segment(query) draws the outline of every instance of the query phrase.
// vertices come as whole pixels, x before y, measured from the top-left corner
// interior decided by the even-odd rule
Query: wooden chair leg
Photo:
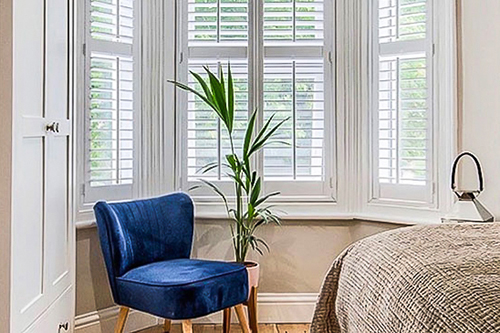
[[[124,329],[128,316],[130,309],[127,307],[120,307],[119,316],[115,326],[115,333],[123,333]]]
[[[258,328],[257,307],[257,288],[253,286],[250,293],[250,297],[248,301],[248,310],[250,326],[252,333],[258,333]]]
[[[226,308],[228,309],[224,309],[223,314],[223,333],[228,333],[230,332],[231,318],[231,308]]]
[[[183,320],[182,323],[182,332],[185,333],[193,333],[192,324],[191,320]]]
[[[163,329],[164,333],[169,333],[171,330],[171,320],[167,319],[166,318],[164,322]]]
[[[243,333],[250,333],[250,331],[247,319],[244,312],[243,304],[238,304],[240,305],[235,306],[236,313]]]

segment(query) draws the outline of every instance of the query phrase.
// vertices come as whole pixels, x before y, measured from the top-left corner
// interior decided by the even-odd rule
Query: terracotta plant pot
[[[253,287],[257,288],[259,283],[260,270],[260,266],[259,263],[251,261],[245,261],[244,264],[246,268],[248,273],[249,291],[251,291],[252,287]]]

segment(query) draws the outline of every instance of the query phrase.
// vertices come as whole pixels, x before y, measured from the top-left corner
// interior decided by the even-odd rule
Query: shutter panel
[[[428,140],[428,119],[426,61],[425,56],[408,58],[394,57],[384,57],[380,59],[379,108],[379,178],[381,183],[420,185],[425,185],[428,180],[427,152]]]
[[[248,0],[220,0],[220,11],[219,36],[221,42],[227,41],[233,43],[238,41],[246,43],[248,39]]]
[[[210,42],[217,42],[218,38],[218,0],[208,0],[202,3],[197,2],[193,0],[189,0],[188,11],[188,37],[190,44],[195,43],[198,41]]]
[[[91,35],[93,39],[126,43],[132,44],[133,38],[133,0],[91,0],[90,19],[90,25]]]
[[[265,120],[276,114],[273,123],[277,123],[289,117],[289,119],[281,128],[275,139],[286,142],[288,144],[276,143],[266,147],[264,154],[264,172],[267,180],[293,179],[304,180],[322,180],[323,173],[324,109],[324,70],[323,59],[316,59],[291,61],[287,59],[274,59],[266,61],[264,69],[264,116]]]
[[[296,0],[295,19],[295,41],[308,42],[315,44],[323,45],[324,33],[324,5],[322,0],[311,1],[303,0]]]
[[[133,62],[131,57],[119,57],[96,53],[92,53],[91,57],[90,104],[90,186],[106,186],[118,184],[131,184],[133,179]]]
[[[232,42],[233,46],[235,42],[243,42],[239,45],[246,44],[248,37],[248,0],[208,0],[201,2],[193,0],[189,0],[188,5],[188,38],[190,46],[203,45],[209,45],[212,43]]]
[[[378,13],[379,26],[377,39],[379,46],[375,55],[378,66],[378,93],[374,94],[375,101],[374,106],[378,110],[374,121],[376,141],[372,143],[376,148],[374,153],[375,177],[374,198],[428,203],[432,201],[433,170],[432,165],[432,131],[431,76],[431,65],[430,38],[427,33],[428,27],[427,16],[429,1],[421,0],[379,0]]]
[[[245,125],[248,119],[249,105],[249,70],[247,56],[249,20],[249,0],[209,0],[201,2],[194,0],[189,0],[187,4],[187,36],[188,70],[195,72],[206,78],[206,73],[203,67],[208,66],[212,72],[216,72],[221,64],[227,79],[227,61],[231,60],[231,65],[236,96],[235,105],[236,111],[233,137],[236,150],[241,151]],[[201,178],[213,180],[227,180],[226,171],[222,167],[214,169],[204,175],[199,172],[204,165],[213,162],[223,162],[231,150],[227,132],[212,110],[208,107],[197,97],[188,93],[187,98],[186,138],[187,142],[186,152],[187,158],[187,182],[194,182]],[[190,74],[185,79],[190,85],[201,91],[201,88]]]
[[[134,124],[135,112],[134,87],[134,0],[88,0],[89,7],[88,12],[89,33],[86,43],[88,49],[87,54],[87,117],[87,146],[86,181],[85,202],[91,203],[97,200],[113,200],[126,199],[132,197],[132,186],[134,182]]]
[[[270,145],[264,151],[264,172],[266,180],[293,179],[295,172],[295,166],[294,155],[295,147],[293,146],[294,138],[294,121],[293,116],[295,109],[295,104],[293,98],[295,94],[294,89],[294,63],[286,60],[266,61],[264,69],[264,114],[266,122],[272,114],[276,114],[273,125],[287,118],[291,118],[281,128],[276,135],[276,139],[287,143],[287,145],[279,143]]]
[[[425,39],[427,27],[427,0],[379,0],[379,39],[380,43],[386,43],[399,41]]]
[[[289,42],[301,42],[304,44],[310,44],[323,45],[324,33],[324,5],[322,0],[315,0],[311,1],[303,0],[264,0],[264,38],[266,45],[279,44],[283,44]]]
[[[286,142],[288,145],[277,143],[266,147],[264,153],[264,176],[267,181],[291,180],[314,181],[323,181],[325,177],[324,158],[325,89],[324,28],[324,5],[322,1],[289,0],[285,1],[264,0],[264,92],[264,119],[266,120],[276,112],[275,123],[284,119],[289,118],[279,131],[277,139]]]
[[[199,178],[208,178],[214,180],[220,180],[224,178],[226,170],[220,169],[215,169],[205,174],[200,174],[199,170],[205,165],[212,162],[222,161],[226,160],[224,156],[230,153],[230,143],[228,139],[227,131],[212,110],[200,99],[193,94],[189,94],[188,99],[188,133],[187,139],[188,153],[188,176],[191,181],[195,181]],[[233,138],[236,150],[241,156],[241,152],[246,123],[248,119],[248,68],[246,60],[233,60],[231,64],[235,93],[235,123],[233,131]],[[203,68],[204,66],[208,66],[212,72],[217,72],[219,64],[222,65],[225,75],[227,75],[227,62],[220,62],[213,60],[190,60],[189,65],[189,70],[198,73],[206,79],[207,75]],[[190,75],[189,80],[190,86],[194,87],[201,92],[202,90],[199,84],[195,83],[194,78]]]

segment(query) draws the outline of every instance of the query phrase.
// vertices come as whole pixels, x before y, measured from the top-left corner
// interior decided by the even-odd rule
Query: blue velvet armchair
[[[246,303],[249,295],[247,271],[243,265],[233,263],[190,259],[192,244],[194,223],[193,202],[187,194],[177,193],[151,199],[117,203],[98,202],[94,207],[98,228],[100,241],[114,300],[121,308],[115,332],[123,332],[130,307],[166,319],[164,328],[167,333],[170,327],[170,320],[183,320],[183,332],[190,332],[192,328],[189,319],[201,317],[224,309],[224,330],[229,331],[231,307],[235,308],[244,332],[248,332],[248,324],[244,315],[242,303]]]

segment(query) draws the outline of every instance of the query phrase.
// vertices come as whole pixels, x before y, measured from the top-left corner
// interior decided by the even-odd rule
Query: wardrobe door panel
[[[13,296],[16,303],[16,310],[20,313],[30,313],[33,308],[40,308],[39,304],[44,292],[44,285],[43,272],[44,258],[43,251],[39,251],[44,247],[44,186],[44,169],[45,137],[23,137],[20,145],[24,163],[19,165],[17,171],[23,177],[16,184],[15,191],[22,197],[16,200],[17,209],[13,227],[16,236],[13,245],[14,260],[13,264],[14,276],[13,282],[15,287]]]
[[[14,61],[14,112],[25,117],[43,117],[43,112],[42,105],[43,101],[44,59],[44,1],[38,0],[14,0],[14,49],[13,53]]]
[[[70,152],[70,134],[71,128],[69,120],[68,107],[68,16],[68,0],[46,0],[46,48],[45,107],[47,118],[57,126],[55,133],[48,133],[47,160],[46,241],[50,245],[46,249],[46,265],[47,281],[50,285],[51,291],[50,299],[55,299],[70,285],[70,263],[71,244],[70,239],[72,235],[69,223],[69,210]]]
[[[68,8],[70,0],[16,0],[14,10],[14,168],[13,184],[12,293],[11,333],[36,332],[59,333],[59,323],[71,321],[74,310],[74,292],[72,287],[74,276],[74,231],[70,219],[71,173],[71,128],[69,100],[69,30],[70,14]]]
[[[47,116],[53,119],[68,120],[68,99],[69,95],[68,91],[69,85],[67,84],[68,78],[68,0],[46,0],[46,29],[47,33],[46,37],[45,84],[45,104]]]
[[[46,222],[46,241],[47,245],[45,251],[45,270],[48,284],[47,288],[52,292],[50,298],[56,298],[70,285],[70,249],[71,244],[70,239],[71,235],[70,228],[68,224],[68,193],[69,165],[68,161],[69,141],[66,135],[55,135],[48,138],[47,153],[47,175]],[[65,161],[60,161],[62,156]]]

